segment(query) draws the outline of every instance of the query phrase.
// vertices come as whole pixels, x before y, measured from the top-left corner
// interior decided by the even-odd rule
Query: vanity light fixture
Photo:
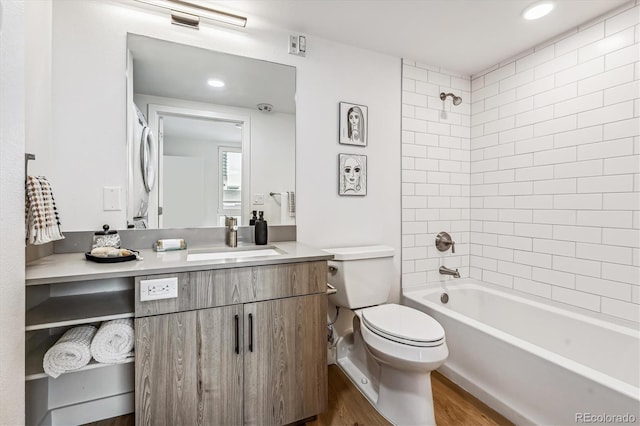
[[[216,79],[209,79],[207,82],[208,85],[215,88],[221,88],[225,86],[225,85],[224,81]]]
[[[170,10],[173,24],[185,26],[198,29],[199,27],[200,18],[205,19],[241,27],[246,27],[247,19],[246,17],[225,12],[197,4],[182,0],[136,0],[136,1]]]
[[[527,20],[535,20],[543,17],[550,13],[555,7],[555,2],[548,0],[540,1],[533,4],[524,9],[522,13],[523,18]]]

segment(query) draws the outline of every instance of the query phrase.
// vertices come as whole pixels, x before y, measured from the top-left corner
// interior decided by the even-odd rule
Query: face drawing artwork
[[[348,110],[347,119],[348,117],[348,136],[350,140],[355,142],[359,142],[364,135],[362,131],[363,119],[362,111],[359,107],[355,106]]]
[[[340,103],[339,143],[348,145],[367,146],[367,141],[368,137],[367,132],[367,114],[368,108],[363,105],[352,104],[341,102]]]
[[[366,156],[362,155],[346,154],[339,154],[339,195],[366,195]]]
[[[348,158],[345,162],[343,169],[344,179],[344,192],[350,191],[359,192],[361,189],[360,181],[361,177],[361,171],[362,167],[360,163],[357,159],[353,158]]]

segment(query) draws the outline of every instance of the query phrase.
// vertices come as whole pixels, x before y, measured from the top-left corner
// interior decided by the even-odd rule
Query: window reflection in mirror
[[[227,146],[219,148],[220,173],[219,186],[219,206],[218,225],[224,226],[225,222],[225,216],[235,217],[239,223],[240,219],[242,202],[241,196],[242,190],[242,153],[240,148]]]

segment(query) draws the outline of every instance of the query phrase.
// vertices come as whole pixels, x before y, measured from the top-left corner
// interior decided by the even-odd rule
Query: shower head
[[[462,98],[457,96],[452,93],[448,93],[446,94],[443,92],[440,93],[440,98],[443,102],[446,98],[446,97],[451,96],[452,98],[453,105],[455,105],[456,106],[461,104],[462,102]]]

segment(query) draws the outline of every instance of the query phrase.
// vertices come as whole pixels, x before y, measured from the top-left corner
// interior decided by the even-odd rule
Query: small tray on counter
[[[102,257],[91,255],[91,252],[85,252],[85,259],[98,263],[116,263],[129,261],[136,260],[137,256],[135,252],[134,250],[128,250],[134,252],[130,255],[122,256]]]

